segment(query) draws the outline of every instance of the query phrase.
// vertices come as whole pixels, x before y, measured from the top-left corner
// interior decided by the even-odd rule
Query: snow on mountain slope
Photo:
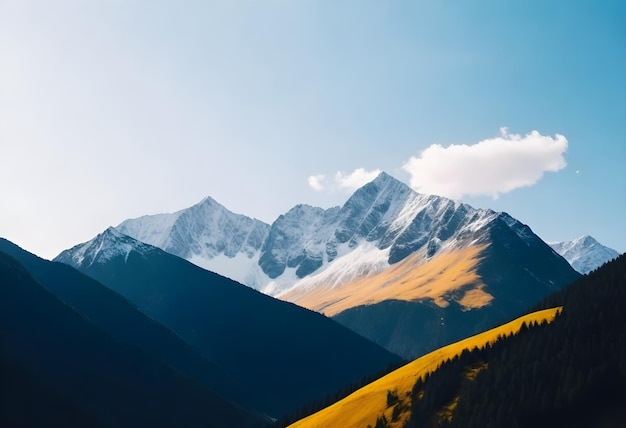
[[[265,293],[326,314],[359,334],[400,355],[412,357],[502,321],[518,313],[579,276],[569,264],[525,225],[507,214],[472,207],[443,197],[420,194],[387,174],[381,173],[376,179],[358,189],[342,206],[325,209],[298,204],[270,225],[229,211],[209,197],[191,208],[170,215],[149,216],[123,222],[117,229],[139,240],[146,240],[166,251]],[[77,247],[74,257],[84,257],[85,251]],[[423,330],[433,331],[432,335],[414,334]]]
[[[150,246],[132,239],[113,228],[109,227],[104,231],[88,242],[81,244],[63,252],[57,257],[59,261],[67,264],[86,265],[92,265],[96,260],[103,261],[109,260],[119,255],[123,255],[125,259],[131,251],[135,250],[141,253],[150,249]]]
[[[140,241],[162,248],[169,246],[171,241],[171,236],[172,230],[177,220],[184,211],[183,210],[173,213],[150,215],[145,216],[135,219],[125,221],[115,228],[127,236],[131,236]]]
[[[485,285],[477,273],[477,267],[480,260],[480,255],[485,246],[474,245],[464,249],[446,251],[430,259],[424,256],[423,251],[419,251],[393,265],[384,264],[377,269],[346,277],[333,278],[322,273],[302,280],[289,290],[277,297],[323,313],[328,316],[333,316],[347,309],[364,305],[371,305],[387,300],[395,300],[412,301],[430,299],[439,307],[447,307],[453,300],[464,309],[478,308],[489,304],[494,297],[484,291]],[[366,265],[355,260],[362,253],[357,250],[344,258],[354,262],[355,266],[360,267]],[[348,262],[345,267],[349,271],[355,268]],[[343,267],[343,258],[336,262]],[[377,250],[385,254],[387,250]],[[339,273],[341,269],[331,269]],[[376,254],[376,250],[369,253]]]
[[[197,254],[190,257],[188,261],[200,267],[209,271],[214,272],[238,282],[249,286],[258,290],[263,284],[267,284],[270,280],[258,264],[259,260],[259,253],[249,257],[244,253],[240,252],[233,257],[230,257],[222,253],[218,254],[211,258]]]
[[[306,205],[297,205],[285,214],[280,216],[271,226],[267,239],[264,244],[259,264],[268,276],[273,279],[283,274],[287,268],[295,268],[297,277],[303,277],[319,268],[327,260],[332,260],[336,255],[336,251],[326,245],[334,230],[338,208],[333,208],[326,210]]]
[[[489,244],[490,225],[499,218],[523,240],[537,239],[529,229],[507,214],[477,209],[442,197],[420,194],[385,173],[381,173],[376,179],[360,188],[340,207],[325,209],[304,205],[297,205],[279,218],[271,225],[231,212],[210,198],[177,213],[148,216],[124,221],[116,229],[120,232],[186,259],[199,266],[218,273],[266,293],[290,300],[316,289],[328,297],[329,290],[338,290],[344,284],[353,284],[333,298],[347,292],[364,278],[385,277],[384,283],[403,275],[381,276],[383,272],[410,256],[410,266],[417,267],[443,254]],[[402,286],[406,298],[417,298],[418,293]],[[383,300],[387,290],[375,292]],[[397,289],[393,294],[397,298],[404,298]],[[478,260],[478,256],[474,254],[466,260]],[[463,270],[466,274],[474,268],[466,266]],[[454,284],[459,287],[465,282],[461,281]],[[357,302],[354,298],[344,300]]]
[[[502,214],[487,210],[481,210],[438,196],[419,194],[403,183],[383,172],[376,179],[357,190],[343,206],[326,209],[299,204],[280,217],[271,225],[229,211],[211,198],[207,198],[193,207],[170,214],[153,215],[124,221],[117,228],[120,232],[186,259],[206,269],[214,271],[276,297],[297,288],[310,289],[322,284],[329,288],[379,273],[420,250],[424,261],[452,249],[484,244],[488,241],[487,225]],[[507,217],[511,227],[516,227],[517,220]]]
[[[483,226],[499,215],[491,210],[478,210],[442,197],[418,194],[405,184],[382,172],[376,179],[356,191],[341,208],[334,208],[325,211],[317,208],[299,206],[279,218],[272,226],[260,260],[261,266],[272,280],[263,291],[278,296],[287,296],[287,292],[300,288],[311,289],[319,285],[329,287],[379,273],[385,269],[421,249],[423,256],[427,259],[449,248],[484,241]]]
[[[599,267],[605,263],[619,256],[618,252],[601,244],[591,236],[586,235],[570,241],[553,242],[549,244],[554,250],[566,259],[575,270],[581,273],[586,274]]]
[[[270,281],[258,266],[261,247],[266,239],[270,226],[261,221],[231,212],[208,196],[198,204],[171,214],[161,214],[144,216],[139,218],[126,220],[116,227],[119,232],[188,260],[199,266],[216,272],[252,287],[259,288]]]

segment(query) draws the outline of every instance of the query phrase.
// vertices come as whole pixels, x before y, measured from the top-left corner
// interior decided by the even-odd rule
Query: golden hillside
[[[536,312],[523,316],[503,325],[436,350],[417,359],[356,391],[347,397],[330,406],[291,425],[290,428],[331,428],[335,427],[350,428],[364,428],[369,425],[374,426],[378,417],[384,414],[388,421],[392,420],[391,414],[393,410],[387,406],[387,397],[388,391],[395,392],[406,409],[410,408],[411,400],[410,393],[418,378],[436,369],[439,364],[448,359],[461,354],[464,349],[471,349],[495,342],[499,336],[503,336],[518,333],[523,322],[529,324],[535,321],[540,323],[545,320],[551,322],[555,317],[560,308],[553,308]],[[389,423],[389,427],[401,427],[410,415],[405,411],[399,418]]]
[[[440,306],[444,307],[448,305],[446,298],[452,298],[467,308],[478,308],[486,305],[494,298],[484,290],[484,284],[477,273],[477,267],[481,253],[487,245],[476,246],[444,252],[426,261],[422,252],[417,252],[377,274],[360,278],[338,286],[326,286],[322,284],[312,289],[305,290],[297,289],[282,295],[281,299],[286,300],[316,311],[321,312],[328,316],[333,316],[347,309],[362,305],[369,305],[392,299],[410,301],[431,298]]]

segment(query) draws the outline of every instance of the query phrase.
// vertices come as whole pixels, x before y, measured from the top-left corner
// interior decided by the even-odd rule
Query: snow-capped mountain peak
[[[146,244],[121,233],[113,227],[109,227],[104,231],[88,242],[75,246],[68,250],[63,251],[55,260],[73,265],[83,265],[88,266],[97,263],[103,263],[115,257],[122,255],[126,260],[131,251],[136,251],[141,253],[149,251],[152,247]]]
[[[206,197],[194,206],[174,213],[152,215],[126,220],[116,227],[121,232],[141,241],[161,248],[171,253],[184,258],[201,257],[206,257],[210,258],[223,253],[232,258],[240,252],[245,253],[249,258],[254,256],[262,244],[270,226],[255,219],[231,212],[210,197]]]
[[[567,241],[553,242],[549,244],[553,249],[567,260],[574,269],[581,273],[586,274],[590,272],[618,256],[620,254],[615,250],[601,244],[590,235],[585,235],[573,240]]]
[[[382,172],[377,178],[359,189],[342,206],[327,210],[304,206],[297,206],[281,217],[272,225],[259,262],[264,271],[271,280],[262,291],[277,296],[301,287],[308,289],[314,288],[318,284],[332,286],[364,276],[376,274],[419,250],[428,258],[459,245],[481,244],[486,239],[484,228],[499,215],[491,210],[477,210],[449,199],[437,196],[418,194],[407,185]]]
[[[266,239],[270,226],[262,221],[231,212],[209,196],[198,203],[188,208],[169,214],[150,215],[126,220],[116,227],[117,230],[134,238],[160,248],[170,253],[188,260],[206,269],[214,271],[255,288],[268,281],[258,264],[261,248]]]

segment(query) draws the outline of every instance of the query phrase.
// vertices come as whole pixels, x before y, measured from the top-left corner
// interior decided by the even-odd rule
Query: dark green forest
[[[626,426],[626,256],[622,255],[543,300],[534,310],[558,306],[564,306],[561,313],[552,324],[527,326],[517,335],[501,339],[492,346],[465,352],[459,357],[447,362],[425,379],[420,379],[413,389],[413,410],[406,428],[419,427],[532,427],[536,428],[561,426],[610,428]],[[484,367],[473,380],[468,379],[467,372],[476,367]],[[451,413],[441,412],[447,406],[454,409]],[[456,406],[449,406],[457,399]]]

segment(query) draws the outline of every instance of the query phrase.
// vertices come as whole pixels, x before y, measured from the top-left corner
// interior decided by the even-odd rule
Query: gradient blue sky
[[[47,259],[127,218],[182,209],[210,195],[231,210],[270,222],[299,202],[325,207],[343,203],[354,187],[380,169],[422,190],[443,193],[437,173],[443,172],[456,198],[477,207],[505,211],[527,224],[546,241],[572,239],[587,233],[622,253],[626,249],[626,1],[473,0],[401,1],[314,1],[0,0],[0,235]],[[489,188],[473,179],[478,175],[497,186]]]

